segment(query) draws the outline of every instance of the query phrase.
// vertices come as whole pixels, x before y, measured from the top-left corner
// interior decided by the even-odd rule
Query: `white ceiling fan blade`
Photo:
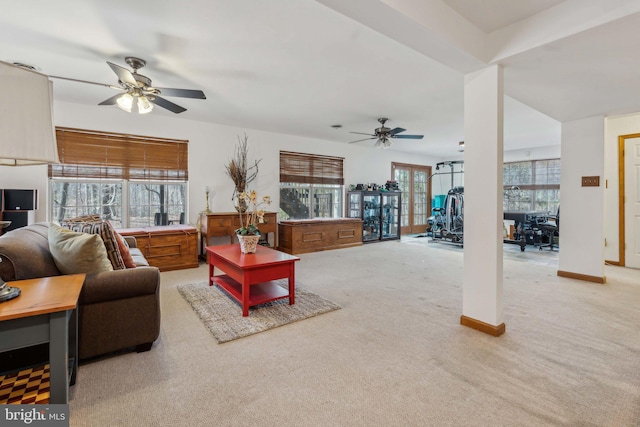
[[[137,82],[130,71],[125,68],[107,61],[107,63],[117,75],[119,80],[124,83],[127,83],[136,87],[138,86]]]

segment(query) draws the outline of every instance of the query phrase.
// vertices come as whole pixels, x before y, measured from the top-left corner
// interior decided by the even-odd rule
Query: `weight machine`
[[[436,164],[436,172],[427,178],[429,182],[434,176],[450,175],[451,183],[446,195],[441,195],[435,196],[436,206],[432,208],[434,215],[428,219],[431,235],[433,241],[440,241],[462,245],[463,241],[464,194],[464,186],[455,186],[455,175],[463,175],[464,171],[463,166],[465,161],[449,161],[441,162]],[[449,166],[449,172],[439,172],[441,167],[445,167]],[[460,165],[460,170],[455,171],[455,165]],[[442,188],[442,183],[440,179],[440,188]]]
[[[436,164],[436,173],[432,174],[428,179],[429,181],[433,176],[450,174],[451,180],[451,186],[447,193],[442,206],[438,206],[433,208],[434,215],[428,219],[432,238],[432,241],[438,241],[462,245],[464,241],[464,186],[455,186],[454,175],[459,174],[464,174],[463,164],[464,160],[458,161],[447,161]],[[503,243],[516,244],[520,246],[521,251],[524,251],[527,243],[524,236],[517,239],[512,239],[504,238]],[[442,166],[449,166],[449,172],[438,172]],[[455,165],[462,165],[459,171],[454,170]]]

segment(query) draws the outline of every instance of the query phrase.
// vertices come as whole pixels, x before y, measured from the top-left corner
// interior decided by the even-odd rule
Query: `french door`
[[[425,233],[426,231],[428,218],[431,214],[431,189],[429,178],[431,175],[431,167],[429,166],[406,164],[392,162],[391,179],[397,181],[399,188],[402,193],[401,226],[401,234]]]

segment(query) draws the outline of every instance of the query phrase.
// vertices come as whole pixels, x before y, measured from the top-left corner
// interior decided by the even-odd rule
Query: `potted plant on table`
[[[255,253],[260,236],[258,224],[264,223],[264,218],[265,210],[260,207],[271,204],[271,200],[270,196],[263,196],[260,201],[255,190],[249,192],[241,192],[238,196],[238,203],[242,202],[247,207],[246,212],[239,212],[240,222],[240,228],[235,230],[239,241],[242,253]]]

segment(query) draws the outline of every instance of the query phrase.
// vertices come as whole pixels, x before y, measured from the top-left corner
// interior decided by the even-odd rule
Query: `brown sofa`
[[[156,267],[149,267],[139,250],[131,249],[134,260],[141,267],[95,273],[87,275],[79,300],[79,320],[78,331],[79,359],[85,359],[116,351],[135,347],[138,352],[149,350],[159,335],[160,325],[160,308],[159,299],[160,273]],[[48,236],[48,223],[37,223],[8,232],[0,237],[0,277],[8,282],[18,280],[61,275],[49,251]],[[136,242],[128,239],[130,245]]]

